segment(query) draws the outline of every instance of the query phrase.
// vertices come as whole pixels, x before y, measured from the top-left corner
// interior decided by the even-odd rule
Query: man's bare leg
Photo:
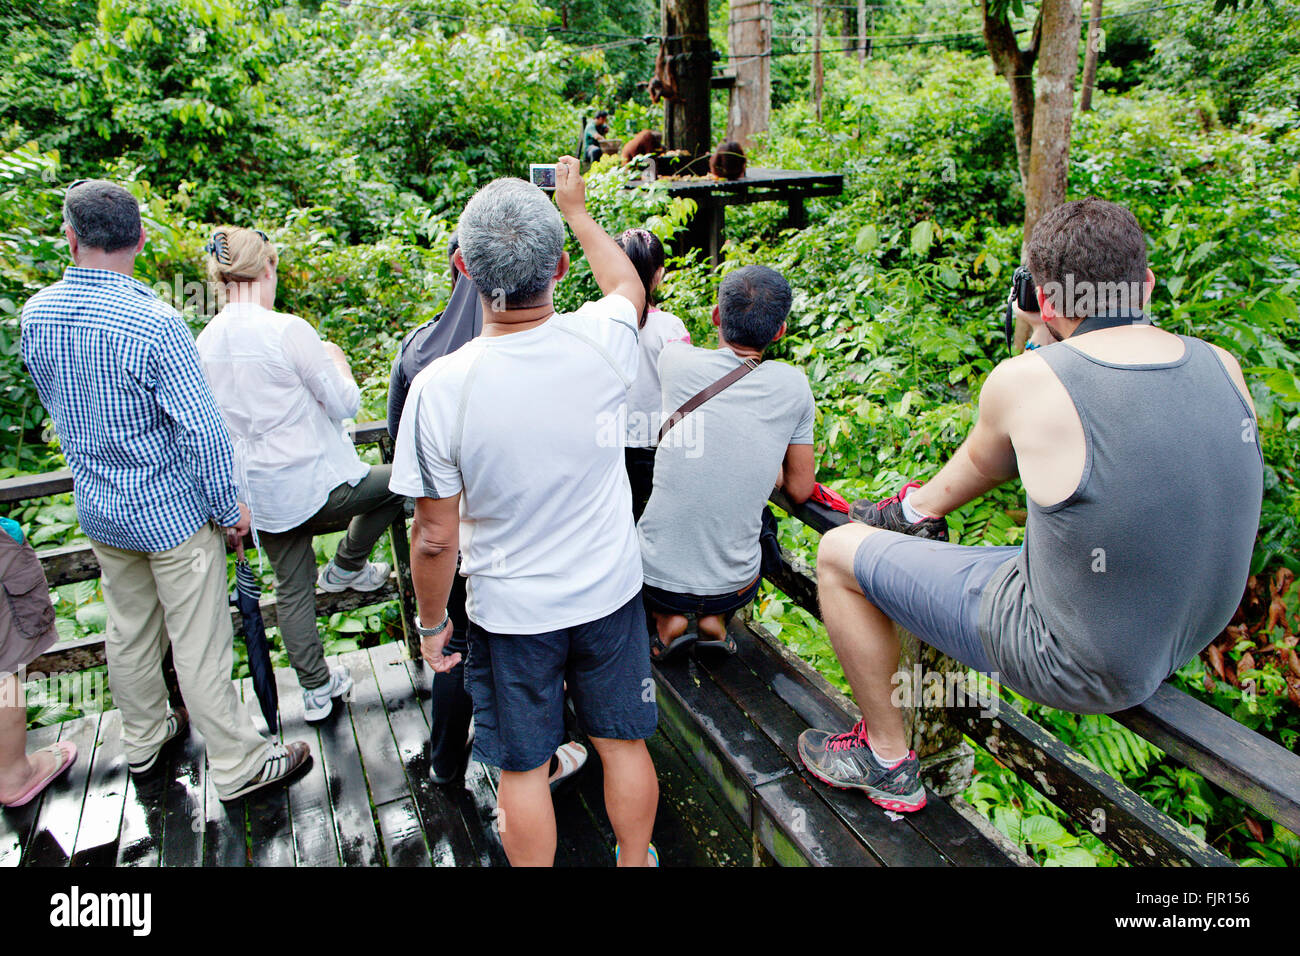
[[[697,625],[698,631],[701,637],[714,641],[721,641],[726,639],[726,628],[723,616],[719,615],[700,616]]]
[[[854,559],[858,548],[869,535],[888,532],[853,522],[831,530],[823,536],[818,553],[817,566],[819,598],[828,635],[862,712],[873,750],[880,759],[887,762],[903,758],[910,752],[905,736],[902,711],[891,703],[894,686],[892,679],[898,668],[900,647],[894,623],[864,597],[853,571]]]
[[[669,648],[674,641],[685,633],[688,626],[688,620],[685,615],[677,614],[663,614],[653,611],[660,641],[665,648]]]
[[[498,810],[497,825],[507,857],[512,866],[553,866],[556,847],[556,823],[549,782],[550,758],[540,766],[527,772],[502,772],[498,788]]]
[[[592,737],[591,741],[600,756],[603,766],[606,810],[620,848],[619,866],[629,867],[649,865],[648,850],[658,803],[658,783],[655,768],[643,740],[621,740]]]
[[[26,753],[26,705],[22,685],[15,674],[0,676],[0,804],[18,799],[38,780],[43,778],[57,768],[59,758],[47,750],[38,751],[29,758]]]

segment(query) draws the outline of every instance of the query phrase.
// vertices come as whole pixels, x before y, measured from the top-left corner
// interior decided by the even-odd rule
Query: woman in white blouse
[[[231,433],[239,497],[250,509],[254,534],[275,571],[278,626],[303,691],[305,716],[308,721],[323,720],[332,711],[332,701],[349,691],[353,680],[345,668],[327,666],[316,624],[315,589],[372,591],[384,586],[390,566],[367,561],[371,549],[404,508],[404,499],[388,491],[390,465],[370,466],[360,460],[341,420],[357,415],[361,397],[345,355],[338,346],[323,341],[304,319],[274,311],[278,258],[273,246],[262,232],[228,226],[215,232],[208,246],[208,276],[226,303],[196,340],[204,371]],[[333,558],[317,576],[312,535],[346,518],[351,520]]]

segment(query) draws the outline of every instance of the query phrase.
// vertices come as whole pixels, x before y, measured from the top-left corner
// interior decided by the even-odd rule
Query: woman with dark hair
[[[647,305],[639,321],[639,366],[637,376],[628,393],[625,459],[632,490],[634,518],[639,520],[652,490],[656,440],[663,417],[661,388],[658,364],[659,354],[668,342],[679,341],[690,343],[690,335],[679,317],[655,307],[653,294],[663,277],[665,256],[661,241],[645,228],[626,230],[617,241],[636,269],[645,288]]]

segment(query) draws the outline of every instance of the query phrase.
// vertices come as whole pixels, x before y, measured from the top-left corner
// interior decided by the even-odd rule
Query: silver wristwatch
[[[436,626],[431,628],[427,628],[423,626],[418,616],[416,617],[415,624],[418,634],[422,637],[433,637],[442,633],[447,627],[450,622],[449,613],[445,613],[444,618],[441,623]]]

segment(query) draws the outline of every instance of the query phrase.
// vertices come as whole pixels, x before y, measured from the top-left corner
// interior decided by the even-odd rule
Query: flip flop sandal
[[[651,646],[651,660],[656,663],[664,663],[676,657],[698,641],[698,633],[688,631],[672,641],[671,645],[667,646],[663,645],[657,634],[653,635]]]
[[[696,640],[695,647],[697,652],[701,650],[708,651],[717,651],[723,653],[727,656],[734,656],[737,652],[737,646],[733,637],[728,632],[722,640],[716,640],[706,641]]]
[[[652,868],[660,868],[660,862],[658,853],[653,843],[648,844],[648,852],[650,863]],[[618,862],[620,854],[620,846],[616,843],[615,852],[615,862]]]
[[[58,777],[66,771],[75,763],[78,753],[74,743],[66,741],[61,741],[42,749],[62,758],[55,769],[43,778],[37,781],[14,802],[2,805],[7,808],[17,808],[25,806],[38,796]]]
[[[588,758],[588,753],[585,747],[574,741],[568,741],[560,746],[554,755],[559,765],[557,771],[549,777],[549,784],[552,794],[556,793],[584,767]]]

